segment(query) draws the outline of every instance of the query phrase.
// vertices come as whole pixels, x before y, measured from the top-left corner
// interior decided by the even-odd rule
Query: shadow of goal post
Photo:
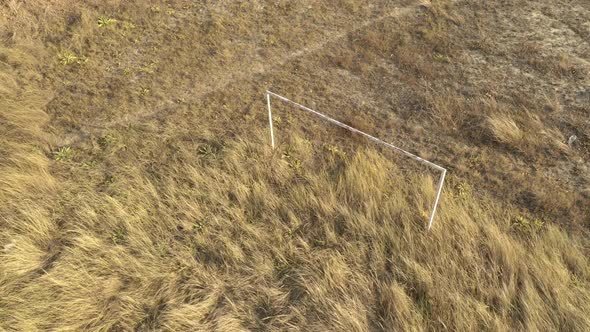
[[[274,97],[284,102],[292,105],[300,109],[316,116],[335,125],[365,137],[370,140],[393,150],[407,156],[440,172],[440,176],[438,184],[436,196],[431,212],[427,229],[430,230],[433,224],[438,205],[442,191],[447,170],[441,166],[420,157],[382,140],[343,123],[325,115],[300,104],[280,95],[267,90],[266,93],[267,106],[268,110],[270,134],[271,138],[271,145],[274,150],[275,144],[273,124],[271,105],[271,97]]]

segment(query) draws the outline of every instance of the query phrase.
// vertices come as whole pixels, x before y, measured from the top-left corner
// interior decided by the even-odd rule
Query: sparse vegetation
[[[112,24],[116,22],[116,20],[112,18],[102,17],[101,16],[98,20],[98,26],[102,28],[105,28],[112,25]]]
[[[121,228],[117,228],[112,232],[111,236],[113,243],[118,245],[123,244],[126,242],[127,233],[126,233],[125,229]]]
[[[65,146],[67,147],[61,147],[55,151],[54,151],[53,155],[55,160],[58,161],[65,161],[70,160],[73,156],[73,151],[71,147]]]
[[[523,233],[528,234],[535,234],[542,229],[545,224],[544,222],[538,219],[529,220],[525,217],[521,216],[517,216],[512,220],[511,226],[516,230]]]
[[[359,0],[311,1],[91,1],[78,2],[31,0],[0,5],[0,315],[0,331],[555,331],[590,331],[590,128],[588,122],[589,33],[582,22],[590,21],[590,8],[585,1],[370,1],[371,6]],[[268,120],[262,91],[269,88],[449,168],[448,181],[432,231],[424,231],[435,190],[436,178],[414,163],[278,103],[274,107],[277,149],[269,148]]]
[[[80,64],[86,61],[86,59],[85,58],[81,58],[72,53],[66,52],[59,54],[58,58],[60,62],[64,65]]]
[[[210,144],[203,144],[198,148],[197,153],[201,156],[207,158],[207,157],[211,157],[218,153],[218,149],[212,145]]]

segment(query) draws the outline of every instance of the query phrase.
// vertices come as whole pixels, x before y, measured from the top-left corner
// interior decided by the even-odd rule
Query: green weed
[[[98,26],[102,28],[105,28],[111,25],[116,22],[116,20],[111,18],[104,17],[100,17],[98,20]]]
[[[470,157],[469,156],[467,163],[470,167],[478,167],[482,165],[483,163],[483,158],[479,155],[474,155]]]
[[[440,62],[448,62],[449,59],[447,55],[437,52],[436,51],[433,55],[433,59]]]
[[[122,24],[123,29],[127,30],[131,30],[136,28],[136,25],[134,23],[126,21],[125,20]]]
[[[289,160],[289,159],[293,158],[293,152],[291,147],[287,147],[283,152],[281,157],[284,159]]]
[[[460,182],[460,183],[456,185],[457,198],[458,197],[464,199],[469,198],[471,195],[471,187],[465,182]]]
[[[212,144],[207,143],[200,146],[197,150],[197,154],[202,157],[205,158],[209,158],[214,156],[218,154],[221,150],[220,146]]]
[[[197,232],[201,231],[205,226],[205,221],[196,221],[193,225],[193,230]]]
[[[73,148],[72,150],[71,147],[65,146],[67,147],[62,147],[58,149],[59,150],[53,152],[53,156],[54,160],[59,161],[66,161],[71,160],[74,154]]]
[[[93,168],[97,165],[97,161],[95,160],[88,160],[90,161],[86,161],[82,163],[82,167],[87,168]]]
[[[82,64],[88,61],[88,59],[83,57],[80,57],[72,53],[68,52],[64,52],[58,55],[58,60],[64,65]]]
[[[273,119],[273,123],[278,126],[280,126],[283,122],[282,118],[279,116],[273,116],[272,119]]]
[[[520,233],[527,234],[535,234],[544,228],[545,222],[541,220],[537,219],[528,219],[521,214],[512,220],[511,225],[512,228]]]
[[[127,233],[125,229],[121,227],[117,227],[112,233],[111,236],[111,240],[112,240],[114,244],[119,245],[126,243]]]
[[[153,74],[157,68],[157,63],[155,62],[150,62],[150,63],[139,68],[139,72],[150,74]]]
[[[167,244],[163,243],[159,243],[154,246],[156,252],[159,257],[165,257],[169,255],[170,253],[169,247]]]
[[[282,157],[288,164],[290,168],[294,169],[295,173],[301,171],[303,167],[302,164],[301,160],[295,157],[292,148],[288,147],[287,148],[284,152],[283,151]]]
[[[291,159],[293,160],[289,161],[289,167],[290,167],[296,172],[298,172],[302,170],[303,166],[302,167],[302,162],[298,159]]]
[[[331,154],[342,158],[345,158],[347,154],[346,153],[346,152],[342,150],[338,147],[333,145],[327,145],[326,148]]]

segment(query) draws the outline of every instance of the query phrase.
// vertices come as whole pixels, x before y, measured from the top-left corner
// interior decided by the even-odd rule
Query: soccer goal
[[[292,105],[299,109],[312,114],[328,122],[362,136],[376,143],[413,159],[423,164],[440,172],[440,176],[436,195],[430,215],[427,228],[430,229],[432,227],[435,216],[442,191],[447,170],[441,166],[438,165],[400,148],[359,130],[318,112],[282,96],[270,91],[266,91],[266,98],[268,111],[270,132],[271,144],[272,148],[275,149],[275,144],[272,113],[271,104],[271,96],[281,101]]]

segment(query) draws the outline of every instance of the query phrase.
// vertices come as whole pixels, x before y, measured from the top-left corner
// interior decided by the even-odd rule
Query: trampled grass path
[[[352,27],[351,29],[334,34],[327,38],[280,57],[278,61],[271,61],[258,67],[251,66],[244,70],[233,75],[227,75],[221,79],[211,83],[198,91],[195,91],[184,101],[189,103],[197,101],[213,93],[226,89],[233,84],[236,84],[270,73],[292,61],[309,56],[321,51],[330,44],[338,42],[345,38],[366,28],[388,19],[397,18],[409,15],[416,12],[420,6],[425,6],[425,2],[421,0],[415,2],[410,5],[402,7],[397,7],[385,14]],[[118,127],[125,127],[137,124],[163,116],[168,116],[176,110],[173,108],[165,106],[132,114],[127,114],[124,116],[105,123],[89,123],[84,126],[79,134],[64,139],[61,143],[62,146],[75,144],[87,138],[92,134],[99,135],[110,129]],[[264,88],[265,87],[261,87],[261,99]]]

